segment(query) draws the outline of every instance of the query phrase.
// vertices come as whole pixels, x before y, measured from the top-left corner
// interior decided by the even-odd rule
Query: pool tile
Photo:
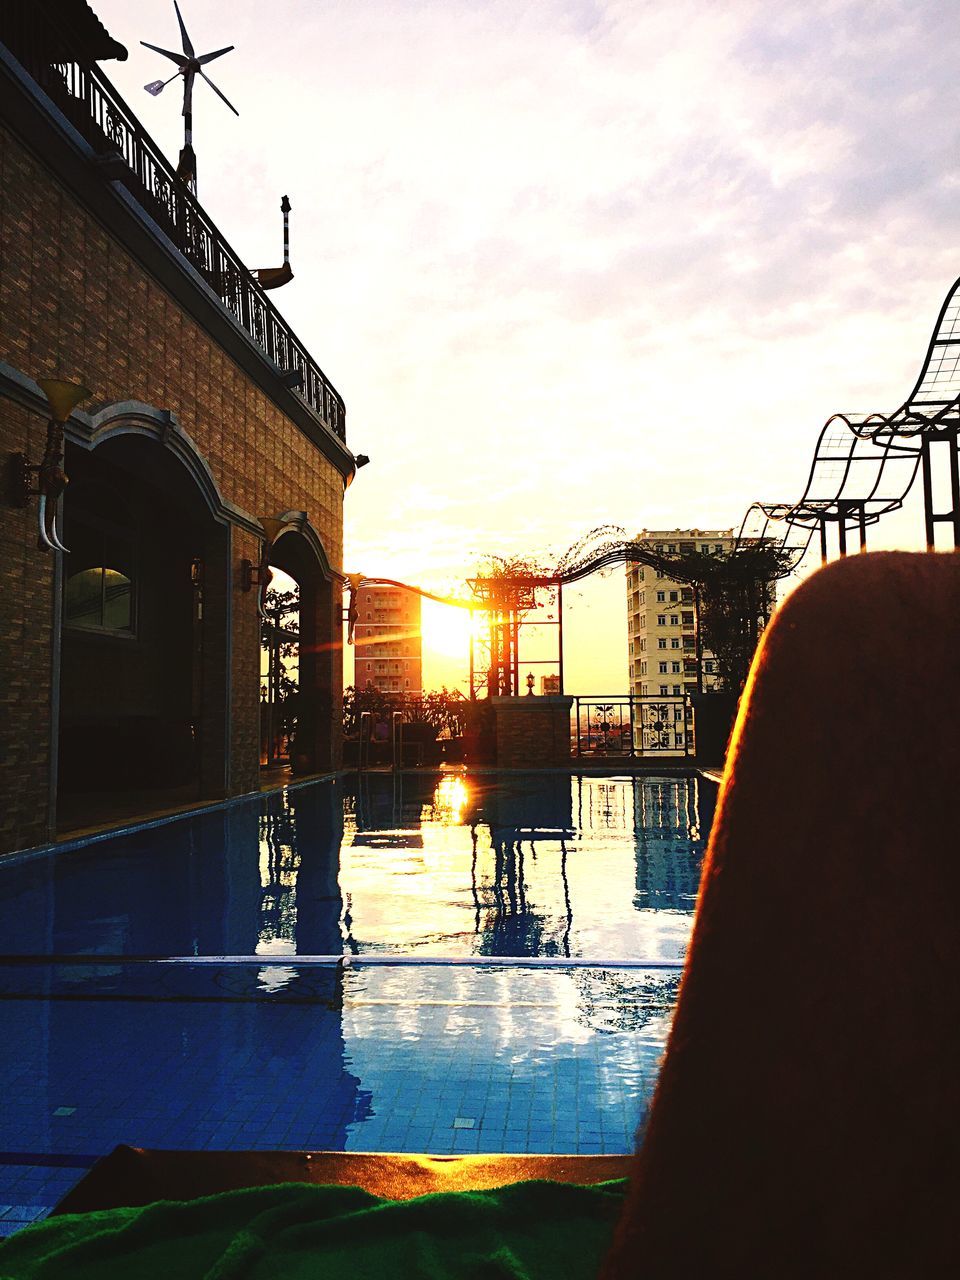
[[[679,977],[631,970],[362,969],[342,973],[299,970],[291,958],[290,973],[272,994],[258,985],[257,971],[119,966],[114,973],[51,969],[32,1000],[29,972],[0,971],[0,983],[19,998],[5,1005],[5,1043],[18,1048],[0,1050],[0,1149],[37,1154],[38,1164],[0,1169],[3,1203],[46,1213],[84,1170],[49,1167],[40,1159],[45,1153],[99,1155],[120,1142],[186,1148],[215,1147],[521,1151],[628,1150],[655,1084]],[[620,886],[627,891],[617,928],[626,923],[635,947],[684,948],[701,844],[677,845],[675,865],[663,850],[659,827],[664,810],[695,794],[686,780],[566,780],[590,829],[568,843],[566,874],[573,904]],[[108,895],[146,938],[153,921],[137,914],[137,886],[152,885],[149,907],[159,919],[183,908],[165,889],[180,858],[193,876],[221,883],[223,848],[204,839],[204,823],[131,836],[115,855]],[[73,857],[14,867],[17,893],[34,894],[36,911],[17,910],[10,936],[45,928],[48,886],[68,867],[73,878],[72,896],[61,895],[49,922],[73,921],[74,935],[60,949],[98,946],[93,920],[110,913],[87,885],[94,859],[84,850]],[[522,871],[532,919],[549,934],[555,918],[567,922],[557,851],[544,841]],[[441,884],[458,858],[470,859],[469,831],[448,827],[442,852],[424,823],[425,848]],[[575,912],[574,950],[584,955],[615,910],[611,896],[609,910]],[[342,854],[341,883],[353,883],[374,856],[359,845]],[[634,908],[634,893],[650,895],[653,886],[671,911],[661,914]],[[263,813],[296,820],[296,804],[308,805],[306,789],[294,803],[271,801]],[[589,825],[615,801],[622,808],[620,828]],[[636,878],[658,858],[663,885]],[[362,930],[364,892],[356,890],[355,930]],[[471,908],[465,946],[479,945]],[[480,893],[492,865],[482,847]],[[245,854],[233,851],[230,874],[239,873]],[[296,921],[296,893],[285,900],[290,920]],[[258,864],[255,858],[252,901],[257,902]],[[177,832],[194,832],[181,851]]]

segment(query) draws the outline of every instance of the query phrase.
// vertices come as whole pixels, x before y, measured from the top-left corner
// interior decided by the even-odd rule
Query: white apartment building
[[[697,691],[696,621],[693,589],[643,565],[627,562],[627,599],[630,694],[636,698],[667,698],[662,710],[642,713],[635,722],[635,749],[642,754],[645,750],[681,755],[691,746],[689,719],[680,700],[684,694]],[[644,530],[632,540],[669,555],[697,551],[711,553],[730,551],[736,542],[733,530]],[[705,691],[714,687],[717,680],[714,657],[704,649],[702,687]]]

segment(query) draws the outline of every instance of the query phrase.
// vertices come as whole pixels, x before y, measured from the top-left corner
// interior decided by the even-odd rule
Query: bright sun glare
[[[458,826],[462,821],[464,812],[470,800],[470,792],[463,778],[458,775],[450,775],[442,778],[436,789],[434,799],[434,819]]]
[[[461,659],[466,663],[469,651],[470,613],[465,609],[441,604],[424,599],[421,617],[424,651]]]

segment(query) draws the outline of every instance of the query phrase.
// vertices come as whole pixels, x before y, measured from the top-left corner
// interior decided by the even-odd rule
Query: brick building
[[[105,821],[125,794],[128,812],[242,794],[258,786],[260,628],[257,581],[266,558],[300,583],[300,711],[294,764],[306,773],[338,763],[343,661],[340,646],[343,496],[356,468],[345,440],[344,402],[104,76],[97,62],[127,56],[82,0],[7,0],[0,11],[0,128],[2,279],[0,286],[0,436],[8,469],[0,509],[3,548],[0,649],[0,852],[41,845],[71,825],[70,812]],[[83,385],[91,393],[64,423],[65,493],[49,486],[47,505],[60,507],[53,532],[70,554],[41,544],[38,497],[24,491],[47,485],[34,468],[49,454],[51,408],[38,381],[52,377]]]
[[[362,689],[371,685],[386,693],[401,694],[416,698],[422,695],[422,657],[421,598],[416,592],[386,584],[360,586],[358,594],[358,616],[355,631],[355,688]]]

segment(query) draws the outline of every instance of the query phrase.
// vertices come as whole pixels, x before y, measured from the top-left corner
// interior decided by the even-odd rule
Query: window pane
[[[115,630],[130,630],[132,622],[132,609],[131,582],[129,578],[116,570],[104,569],[104,604],[102,626]]]
[[[102,592],[102,569],[98,567],[84,570],[74,574],[66,580],[64,594],[64,616],[67,623],[83,626],[101,626]]]

